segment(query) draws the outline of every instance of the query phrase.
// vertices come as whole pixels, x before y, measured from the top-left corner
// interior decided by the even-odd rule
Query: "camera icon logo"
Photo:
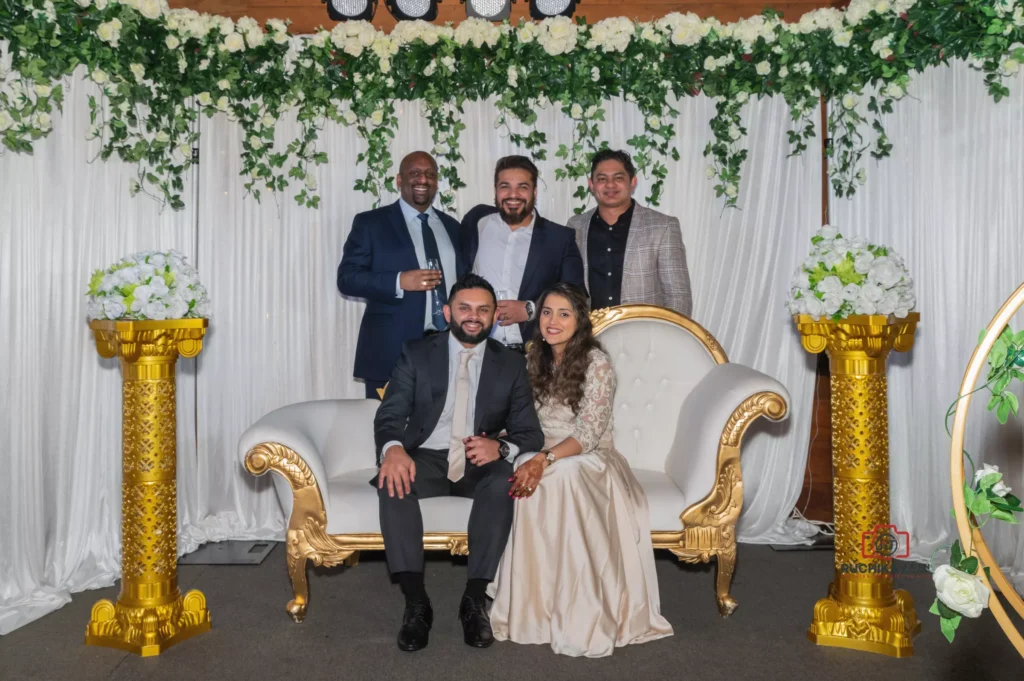
[[[862,556],[867,559],[879,559],[884,560],[896,558],[908,558],[910,554],[910,536],[908,531],[900,531],[895,525],[877,525],[871,530],[862,533]]]

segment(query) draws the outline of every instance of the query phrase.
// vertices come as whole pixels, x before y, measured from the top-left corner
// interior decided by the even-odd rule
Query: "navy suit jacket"
[[[517,300],[538,302],[539,296],[556,283],[565,282],[585,288],[583,262],[577,245],[574,231],[537,215],[531,240],[523,278]],[[479,245],[479,223],[484,217],[499,212],[496,207],[482,204],[469,211],[462,220],[462,243],[465,261],[470,269],[474,265]],[[531,340],[537,327],[536,317],[533,321],[519,324],[524,343]]]
[[[402,298],[396,297],[396,285],[399,273],[420,268],[400,203],[356,214],[338,269],[336,286],[343,295],[365,298],[367,303],[360,326],[354,365],[354,376],[366,380],[387,381],[398,360],[405,342],[423,337],[426,302],[426,292],[405,291]],[[435,210],[446,230],[455,252],[457,277],[467,271],[460,241],[460,225],[454,218]],[[449,287],[455,282],[445,281]]]

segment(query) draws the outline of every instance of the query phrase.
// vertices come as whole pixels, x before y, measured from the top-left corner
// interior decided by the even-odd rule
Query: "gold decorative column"
[[[122,374],[122,588],[116,604],[104,599],[94,605],[86,633],[86,644],[119,648],[145,656],[157,655],[178,642],[209,630],[211,620],[204,595],[195,589],[182,596],[177,583],[176,406],[176,363],[179,355],[190,359],[200,353],[208,319],[178,319],[163,321],[93,321],[90,325],[101,357],[119,357]]]
[[[891,319],[882,315],[857,315],[838,322],[815,320],[807,314],[794,316],[805,349],[814,354],[827,351],[830,360],[835,532],[835,575],[827,598],[817,601],[807,638],[819,645],[842,647],[900,657],[913,655],[912,637],[921,630],[910,594],[893,588],[892,560],[905,546],[897,544],[900,530],[891,526],[889,512],[889,470],[886,359],[891,349],[905,353],[912,347],[919,313],[911,313],[906,319]]]

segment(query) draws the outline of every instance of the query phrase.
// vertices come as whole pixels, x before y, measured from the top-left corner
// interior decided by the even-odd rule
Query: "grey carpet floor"
[[[117,587],[76,594],[70,605],[0,639],[0,680],[5,681],[177,680],[296,679],[464,679],[468,680],[625,679],[633,681],[660,679],[826,679],[830,681],[954,681],[1018,681],[1024,678],[1024,664],[987,611],[981,619],[965,621],[952,646],[941,635],[936,618],[926,612],[935,594],[929,575],[897,578],[897,586],[911,591],[924,624],[912,658],[900,659],[812,645],[805,636],[815,601],[826,593],[831,574],[831,552],[774,552],[768,547],[741,545],[733,589],[740,608],[728,620],[718,617],[713,595],[714,568],[681,564],[659,551],[658,566],[663,612],[675,629],[674,637],[619,649],[608,659],[575,659],[553,654],[548,647],[498,643],[484,651],[464,646],[456,614],[466,572],[465,562],[442,555],[429,559],[426,582],[435,608],[435,623],[428,649],[414,654],[398,652],[394,642],[402,612],[402,596],[388,578],[382,554],[365,554],[357,568],[309,569],[311,602],[305,623],[294,625],[283,610],[291,594],[280,544],[260,566],[180,566],[179,578],[183,589],[198,588],[205,592],[213,617],[213,630],[147,660],[120,651],[85,646],[82,639],[92,604],[99,598],[116,599]]]

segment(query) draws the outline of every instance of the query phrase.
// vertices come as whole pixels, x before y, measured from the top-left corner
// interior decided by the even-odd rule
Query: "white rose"
[[[265,127],[269,127],[273,126],[276,122],[276,118],[271,114],[267,114],[262,117],[261,122]]]
[[[227,111],[229,103],[227,96],[223,96],[217,99],[216,108],[222,111]]]
[[[998,466],[984,464],[981,470],[976,471],[974,479],[975,485],[985,477],[992,474],[997,474],[1001,475]],[[1001,479],[991,487],[994,494],[1001,497],[1005,497],[1011,490]]]
[[[783,65],[779,70],[779,76],[782,78],[786,78],[789,74],[789,70],[787,66]]]
[[[816,297],[812,295],[801,299],[806,301],[804,305],[805,314],[807,314],[814,318],[821,318],[825,313],[825,308],[823,302]]]
[[[714,70],[716,66],[716,61],[714,57],[708,56],[705,60],[703,65],[705,70]]]
[[[591,80],[594,82],[598,82],[600,79],[600,70],[597,66],[591,68]]]
[[[891,84],[886,88],[885,93],[887,96],[897,100],[901,99],[905,93],[902,87],[896,84]]]
[[[370,119],[373,126],[377,126],[382,125],[384,118],[384,112],[379,109],[373,112]]]
[[[137,9],[144,17],[151,19],[157,19],[161,17],[163,13],[162,3],[158,0],[139,0]]]
[[[379,68],[382,73],[389,73],[391,70],[391,60],[388,58],[381,58],[379,61]]]
[[[153,300],[142,306],[140,310],[145,318],[152,320],[163,320],[168,318],[167,309],[166,305],[160,300]],[[133,311],[136,306],[133,303]]]
[[[315,175],[311,173],[307,173],[305,177],[305,181],[306,187],[310,190],[315,191],[317,188],[317,179]]]
[[[32,118],[32,124],[41,131],[48,131],[52,126],[52,120],[50,114],[43,112],[37,112]]]
[[[188,302],[179,296],[174,296],[168,301],[166,313],[168,319],[177,319],[184,318],[188,311]]]
[[[875,303],[872,302],[863,297],[862,297],[853,302],[854,314],[863,315],[871,315],[876,314],[876,308]]]
[[[838,313],[844,302],[843,296],[836,294],[831,294],[829,295],[825,295],[822,301],[824,308],[824,315],[831,316]]]
[[[34,89],[35,93],[40,97],[49,97],[52,92],[51,86],[42,84],[35,84]]]
[[[771,73],[771,66],[770,62],[766,61],[761,61],[756,65],[755,70],[758,75],[765,76]]]
[[[197,98],[200,104],[204,106],[210,106],[212,103],[212,98],[210,92],[200,92]]]
[[[977,618],[988,605],[990,594],[988,589],[976,575],[971,575],[953,568],[949,565],[941,565],[934,571],[933,577],[938,599],[949,608],[967,617]]]
[[[350,110],[346,110],[343,115],[343,118],[346,124],[349,125],[355,124],[357,120],[357,117],[354,112]]]
[[[899,296],[897,292],[893,290],[886,291],[876,305],[879,314],[889,315],[894,313],[899,303]]]
[[[6,131],[8,129],[13,126],[14,122],[13,118],[10,115],[5,109],[0,109],[0,132]]]
[[[175,50],[180,44],[180,40],[176,36],[172,35],[168,35],[165,40],[165,43],[168,49]]]
[[[230,52],[235,53],[244,50],[245,46],[245,43],[242,35],[238,33],[230,33],[223,41],[222,48]]]
[[[661,122],[659,117],[655,115],[650,115],[646,121],[648,126],[653,129],[659,129],[661,126]]]
[[[837,65],[833,70],[834,75],[845,75],[848,71],[846,65]]]
[[[742,135],[740,129],[736,125],[732,125],[729,129],[728,133],[731,140],[735,141],[739,139]]]
[[[222,79],[217,83],[217,87],[222,90],[230,90],[231,86],[230,82],[226,79]]]
[[[880,50],[878,54],[880,58],[886,60],[893,55],[893,51],[890,48],[886,47]]]
[[[716,175],[716,171],[714,167],[715,166],[709,165],[706,168],[706,174],[709,179],[715,177]]]
[[[169,134],[165,131],[159,131],[154,138],[156,142],[163,144],[167,144],[170,140]]]
[[[120,34],[121,22],[116,19],[110,21],[101,23],[97,28],[97,35],[100,40],[108,43],[115,47],[117,46]]]
[[[745,91],[741,91],[736,94],[735,99],[738,103],[743,104],[747,102],[749,98],[749,94]]]
[[[859,253],[855,258],[854,263],[855,272],[862,274],[867,274],[871,271],[871,266],[874,260],[874,255],[867,251]]]
[[[255,135],[251,135],[249,139],[249,144],[252,149],[258,150],[262,149],[263,145],[263,141],[259,136]]]
[[[583,114],[583,109],[581,105],[574,103],[570,109],[570,116],[574,119],[578,119],[582,118]]]
[[[827,295],[834,294],[838,294],[842,292],[843,286],[839,277],[832,275],[824,278],[817,286],[817,290],[823,294]]]
[[[876,284],[885,289],[888,289],[896,285],[902,279],[903,275],[901,271],[891,259],[883,256],[875,259],[868,274],[868,278],[869,282]]]
[[[842,296],[844,300],[854,302],[860,297],[860,286],[851,283],[845,286],[842,291]]]
[[[108,319],[118,319],[124,317],[127,312],[123,302],[123,298],[119,296],[107,298],[102,301],[102,308],[104,317]]]
[[[449,71],[454,72],[456,63],[456,60],[451,56],[446,56],[441,59],[441,64],[446,67]]]
[[[285,32],[275,32],[273,38],[275,44],[281,45],[289,42],[290,38],[289,34]],[[313,38],[313,42],[320,41],[325,42],[325,38],[317,36]]]
[[[842,104],[845,109],[851,110],[855,108],[858,102],[858,98],[853,93],[847,93],[842,99]]]
[[[875,6],[875,12],[879,14],[883,14],[887,12],[890,8],[890,3],[886,0],[878,0]]]
[[[877,303],[882,299],[884,292],[876,285],[869,283],[861,286],[860,298],[873,304]]]
[[[835,228],[828,225],[825,225],[818,229],[815,235],[826,241],[831,241],[837,238],[838,234],[838,230]]]
[[[853,35],[852,31],[847,30],[843,31],[837,31],[833,32],[832,37],[834,44],[840,47],[847,47],[851,44]]]
[[[730,198],[735,198],[738,194],[738,190],[737,185],[733,184],[727,184],[725,191],[725,195]]]

